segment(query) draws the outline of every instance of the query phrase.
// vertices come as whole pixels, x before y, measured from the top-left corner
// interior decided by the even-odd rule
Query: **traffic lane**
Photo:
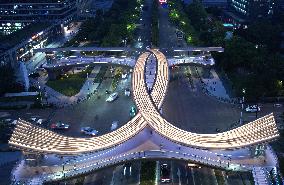
[[[169,20],[169,10],[161,7],[160,5],[159,8],[159,14],[158,12],[159,18],[159,46],[161,49],[166,48],[172,48],[177,47],[178,43],[178,40],[175,31],[176,30],[175,26],[172,25]],[[171,56],[172,56],[176,53],[172,50],[168,51],[167,49],[165,52],[164,50],[164,54]]]
[[[148,12],[151,12],[152,8],[151,2],[153,2],[149,0],[146,0],[143,5],[148,7],[148,10],[142,10],[141,17],[140,24],[142,25],[138,28],[139,30],[139,34],[138,34],[141,38],[141,42],[143,43],[143,47],[141,48],[145,48],[146,46],[150,45],[151,37],[150,32],[151,34],[151,14]]]
[[[65,135],[73,136],[77,136],[84,137],[80,132],[80,128],[83,127],[89,126],[99,131],[99,135],[101,135],[110,132],[111,125],[113,121],[119,121],[118,127],[120,127],[124,124],[128,122],[130,119],[129,113],[130,109],[134,104],[132,98],[124,95],[124,88],[118,91],[119,97],[114,101],[110,103],[105,101],[108,98],[109,94],[106,94],[106,90],[109,90],[113,79],[105,79],[99,88],[97,93],[87,100],[75,105],[61,109],[58,109],[52,119],[52,122],[62,121],[71,125],[69,130],[65,131],[57,131]]]
[[[43,119],[45,121],[49,119],[49,117],[53,115],[54,109],[50,108],[45,108],[47,109],[32,109],[26,110],[28,109],[14,110],[6,110],[4,111],[9,113],[9,116],[5,117],[5,119],[18,120],[19,118],[26,121],[30,121],[31,122],[36,124],[35,122],[31,121],[31,118],[36,118],[36,122],[39,119]],[[45,126],[44,124],[43,126]]]
[[[260,107],[260,111],[256,113],[251,113],[247,112],[244,110],[244,115],[247,121],[256,120],[254,119],[259,118],[268,114],[273,113],[276,119],[279,123],[282,123],[282,121],[281,117],[284,110],[283,106],[279,107],[276,107],[274,103],[259,103],[258,106]],[[246,106],[244,106],[244,108],[245,110]],[[250,104],[251,105],[254,103]]]
[[[233,124],[239,120],[240,112],[239,108],[237,106],[221,102],[216,99],[205,94],[197,88],[196,92],[191,89],[189,81],[175,80],[171,80],[169,84],[167,94],[164,101],[163,106],[163,115],[169,122],[182,129],[193,132],[202,133],[217,133],[216,129],[225,130]],[[184,74],[180,71],[178,75],[184,76]],[[178,72],[173,72],[176,74]]]

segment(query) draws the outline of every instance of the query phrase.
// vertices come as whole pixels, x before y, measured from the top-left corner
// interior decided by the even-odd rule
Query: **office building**
[[[43,22],[62,23],[70,21],[73,17],[77,11],[76,0],[6,0],[0,2],[0,32],[5,35],[9,34],[17,30],[21,29],[25,26],[32,23],[39,22]]]

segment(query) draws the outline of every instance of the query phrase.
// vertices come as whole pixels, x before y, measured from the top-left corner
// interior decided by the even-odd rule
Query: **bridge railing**
[[[41,176],[41,179],[46,182],[53,181],[57,181],[76,176],[82,175],[98,169],[131,160],[146,159],[156,159],[160,158],[175,159],[189,160],[195,163],[200,163],[206,165],[224,169],[229,170],[244,171],[253,170],[254,165],[233,164],[230,160],[223,160],[200,156],[195,154],[187,153],[176,151],[156,150],[151,151],[145,151],[126,153],[115,156],[101,160],[91,161],[82,165],[72,168],[69,164],[69,168],[67,169],[50,174],[48,174]]]

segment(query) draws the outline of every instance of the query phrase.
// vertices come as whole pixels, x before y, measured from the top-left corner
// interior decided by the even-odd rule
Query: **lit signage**
[[[167,0],[159,0],[160,4],[167,3]]]

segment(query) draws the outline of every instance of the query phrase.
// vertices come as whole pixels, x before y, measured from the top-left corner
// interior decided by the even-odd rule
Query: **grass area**
[[[140,185],[155,185],[155,178],[156,174],[155,176],[156,170],[156,162],[154,161],[142,161],[141,164],[141,170],[140,175],[141,173],[140,181]]]
[[[59,79],[50,81],[47,82],[46,85],[63,94],[67,96],[73,96],[80,92],[80,90],[82,87],[86,79],[87,73],[91,73],[92,68],[87,68],[87,69],[83,71],[76,74],[72,74],[65,76],[61,76]]]
[[[97,74],[94,80],[94,83],[101,83],[103,79],[103,77],[104,77],[106,72],[108,68],[107,66],[101,66],[99,73]]]
[[[111,86],[113,92],[116,88],[117,88],[119,80],[121,79],[123,69],[121,68],[123,67],[117,67],[114,72],[114,78],[113,78]]]
[[[222,171],[218,170],[214,170],[215,174],[218,184],[219,185],[225,185],[225,181],[224,177],[222,173]]]

